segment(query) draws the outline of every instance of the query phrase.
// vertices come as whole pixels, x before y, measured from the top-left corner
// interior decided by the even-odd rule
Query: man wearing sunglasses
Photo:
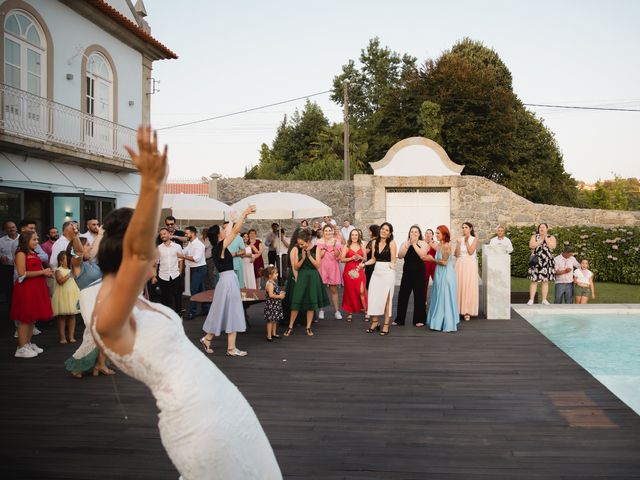
[[[170,239],[182,247],[184,243],[188,241],[188,239],[184,231],[175,229],[176,221],[175,217],[171,216],[167,216],[165,219],[165,226],[168,231]],[[157,245],[159,245],[163,242],[159,234],[156,240]]]

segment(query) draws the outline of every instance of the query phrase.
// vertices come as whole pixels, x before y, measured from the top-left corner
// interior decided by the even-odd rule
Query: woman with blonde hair
[[[538,282],[542,284],[541,291],[542,300],[540,303],[547,305],[550,304],[547,299],[549,287],[549,282],[555,280],[555,266],[553,252],[557,245],[557,241],[554,236],[548,234],[548,225],[545,223],[540,223],[536,229],[536,233],[531,236],[529,243],[529,247],[532,253],[530,257],[528,273],[528,278],[530,281],[530,298],[527,304],[530,305],[534,303],[534,298],[537,291]]]

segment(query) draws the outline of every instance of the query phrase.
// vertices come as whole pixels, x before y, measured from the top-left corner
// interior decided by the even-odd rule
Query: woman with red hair
[[[425,260],[436,264],[436,268],[427,318],[430,329],[447,332],[457,331],[457,325],[459,321],[459,313],[457,293],[456,275],[452,260],[449,229],[443,225],[439,225],[436,231],[436,239],[440,242],[435,257],[428,254]]]

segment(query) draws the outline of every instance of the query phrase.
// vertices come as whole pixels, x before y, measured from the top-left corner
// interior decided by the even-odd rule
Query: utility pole
[[[348,106],[348,91],[349,81],[345,80],[343,84],[343,107],[344,119],[343,123],[344,127],[344,167],[343,180],[350,180],[350,169],[349,146],[349,129]]]

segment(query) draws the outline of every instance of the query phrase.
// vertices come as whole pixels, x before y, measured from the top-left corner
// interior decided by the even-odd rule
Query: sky
[[[525,103],[640,109],[640,2],[633,0],[592,1],[588,0],[538,1],[499,0],[446,2],[398,0],[353,0],[314,2],[279,0],[246,0],[235,2],[200,0],[179,3],[172,0],[144,0],[153,36],[177,53],[180,59],[154,62],[153,77],[160,81],[159,92],[152,96],[151,117],[154,128],[158,128],[161,141],[169,144],[171,179],[196,179],[216,173],[226,177],[238,177],[258,161],[260,144],[271,144],[283,116],[303,107],[304,100],[191,126],[163,129],[170,126],[266,105],[331,89],[333,79],[350,59],[355,59],[374,36],[393,51],[417,56],[419,63],[436,58],[465,36],[494,48],[512,73],[514,93]],[[565,169],[578,180],[589,182],[614,177],[640,177],[640,112],[587,111],[531,107],[555,135],[564,157]],[[342,121],[342,109],[325,94],[310,98],[318,103],[330,121]]]

